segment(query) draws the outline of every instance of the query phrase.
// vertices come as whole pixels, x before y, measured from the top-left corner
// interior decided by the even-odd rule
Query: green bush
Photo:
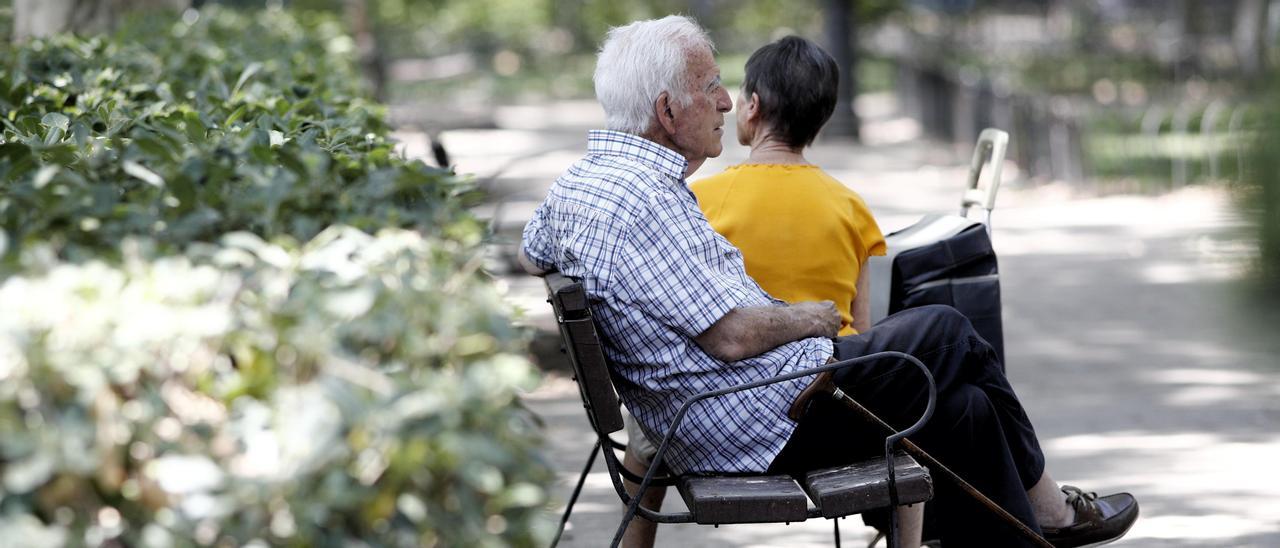
[[[362,99],[350,55],[352,42],[328,21],[305,27],[281,11],[264,11],[249,17],[232,12],[207,10],[195,24],[166,24],[154,17],[125,30],[126,39],[54,37],[0,53],[0,107],[3,111],[4,143],[0,145],[1,225],[8,236],[10,263],[20,248],[35,241],[51,241],[63,256],[76,259],[113,252],[124,235],[147,235],[172,251],[191,241],[210,241],[230,230],[247,230],[268,237],[284,233],[305,241],[331,223],[340,222],[371,230],[390,225],[446,230],[468,221],[461,213],[469,186],[444,171],[395,157],[380,109]]]
[[[4,485],[0,538],[34,538],[34,530],[70,544],[98,545],[108,540],[148,546],[266,543],[315,546],[380,545],[538,545],[546,541],[545,486],[552,478],[536,452],[540,435],[531,415],[516,404],[515,393],[537,381],[490,282],[476,271],[474,253],[406,231],[388,229],[375,237],[352,228],[332,227],[303,247],[268,244],[248,233],[228,234],[222,246],[197,246],[184,255],[160,258],[127,250],[121,267],[99,262],[28,267],[34,275],[10,277],[0,289],[0,430]]]
[[[379,108],[364,101],[352,68],[350,42],[330,20],[300,21],[276,10],[246,14],[205,9],[195,22],[153,18],[133,23],[116,37],[55,37],[0,51],[0,248],[0,486],[0,538],[35,545],[535,546],[545,544],[553,530],[545,509],[553,473],[540,456],[541,432],[516,395],[537,381],[524,355],[526,339],[513,325],[492,281],[482,272],[484,227],[466,212],[473,192],[467,180],[394,154]]]

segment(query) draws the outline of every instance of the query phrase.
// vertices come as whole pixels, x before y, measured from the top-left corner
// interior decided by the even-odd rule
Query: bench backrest
[[[586,292],[581,283],[553,271],[544,277],[558,326],[566,348],[589,419],[597,432],[606,435],[623,429],[623,422],[618,398],[615,391],[601,343],[590,310]]]

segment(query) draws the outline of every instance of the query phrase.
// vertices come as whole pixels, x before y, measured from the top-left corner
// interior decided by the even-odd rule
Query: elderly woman
[[[739,143],[751,148],[749,159],[719,174],[697,181],[690,186],[713,228],[742,251],[748,274],[771,295],[789,302],[834,301],[842,319],[839,336],[856,334],[870,328],[865,263],[870,255],[885,255],[885,241],[876,221],[859,195],[806,159],[804,152],[834,112],[838,94],[839,68],[830,55],[805,38],[789,36],[760,48],[748,60],[742,90],[736,102],[736,126]],[[898,510],[903,526],[902,546],[920,546],[922,504]],[[786,466],[784,452],[774,466]]]
[[[867,279],[863,267],[869,255],[885,255],[884,237],[861,197],[805,158],[804,152],[833,113],[837,101],[838,65],[824,50],[806,39],[790,36],[760,48],[749,58],[741,93],[736,104],[738,142],[751,148],[748,161],[690,185],[712,226],[742,251],[748,272],[770,295],[789,302],[829,300],[835,302],[842,318],[841,337],[869,329],[866,293]]]

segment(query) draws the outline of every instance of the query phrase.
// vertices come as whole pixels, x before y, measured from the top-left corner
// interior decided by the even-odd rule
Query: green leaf
[[[32,151],[27,145],[20,143],[7,143],[4,145],[0,145],[0,156],[7,158],[11,163],[9,170],[5,177],[7,180],[14,181],[19,180],[27,173],[39,165],[39,161]]]
[[[193,111],[187,111],[183,116],[184,130],[189,140],[193,143],[199,144],[205,142],[207,129],[197,112]]]
[[[230,128],[233,123],[237,121],[243,116],[247,109],[247,105],[242,105],[233,111],[227,118],[223,125],[224,128]]]
[[[51,112],[44,115],[41,120],[41,124],[47,127],[60,129],[65,132],[68,128],[70,123],[70,118],[63,114],[56,112]]]
[[[37,172],[32,182],[32,187],[36,189],[40,189],[47,185],[60,170],[60,167],[56,165],[47,165],[40,168]]]
[[[172,160],[175,156],[173,151],[174,145],[166,139],[157,138],[156,134],[148,135],[144,135],[136,136],[133,140],[133,144],[146,153],[165,160]]]
[[[71,132],[77,146],[84,147],[90,142],[91,134],[91,129],[83,123],[77,122],[71,127]]]
[[[0,144],[0,160],[6,160],[12,162],[16,162],[22,159],[29,158],[32,152],[30,147],[24,144],[15,142]]]
[[[126,160],[123,164],[122,169],[128,174],[158,188],[162,188],[165,186],[164,179],[153,171],[142,165],[132,161]]]
[[[231,92],[231,96],[237,94],[248,81],[264,67],[260,62],[252,62],[242,72],[239,77]]]
[[[51,145],[60,141],[65,134],[70,123],[70,119],[61,113],[51,112],[44,115],[40,124],[49,128],[44,139],[44,144]]]

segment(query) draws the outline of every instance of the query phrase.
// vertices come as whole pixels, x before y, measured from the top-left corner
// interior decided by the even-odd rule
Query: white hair
[[[654,106],[660,94],[665,91],[672,99],[685,107],[691,103],[690,84],[687,80],[688,51],[702,46],[714,51],[714,45],[705,30],[687,16],[670,15],[662,19],[639,21],[610,29],[598,55],[594,78],[596,96],[606,115],[608,129],[636,134],[641,134],[649,129],[655,118]]]

